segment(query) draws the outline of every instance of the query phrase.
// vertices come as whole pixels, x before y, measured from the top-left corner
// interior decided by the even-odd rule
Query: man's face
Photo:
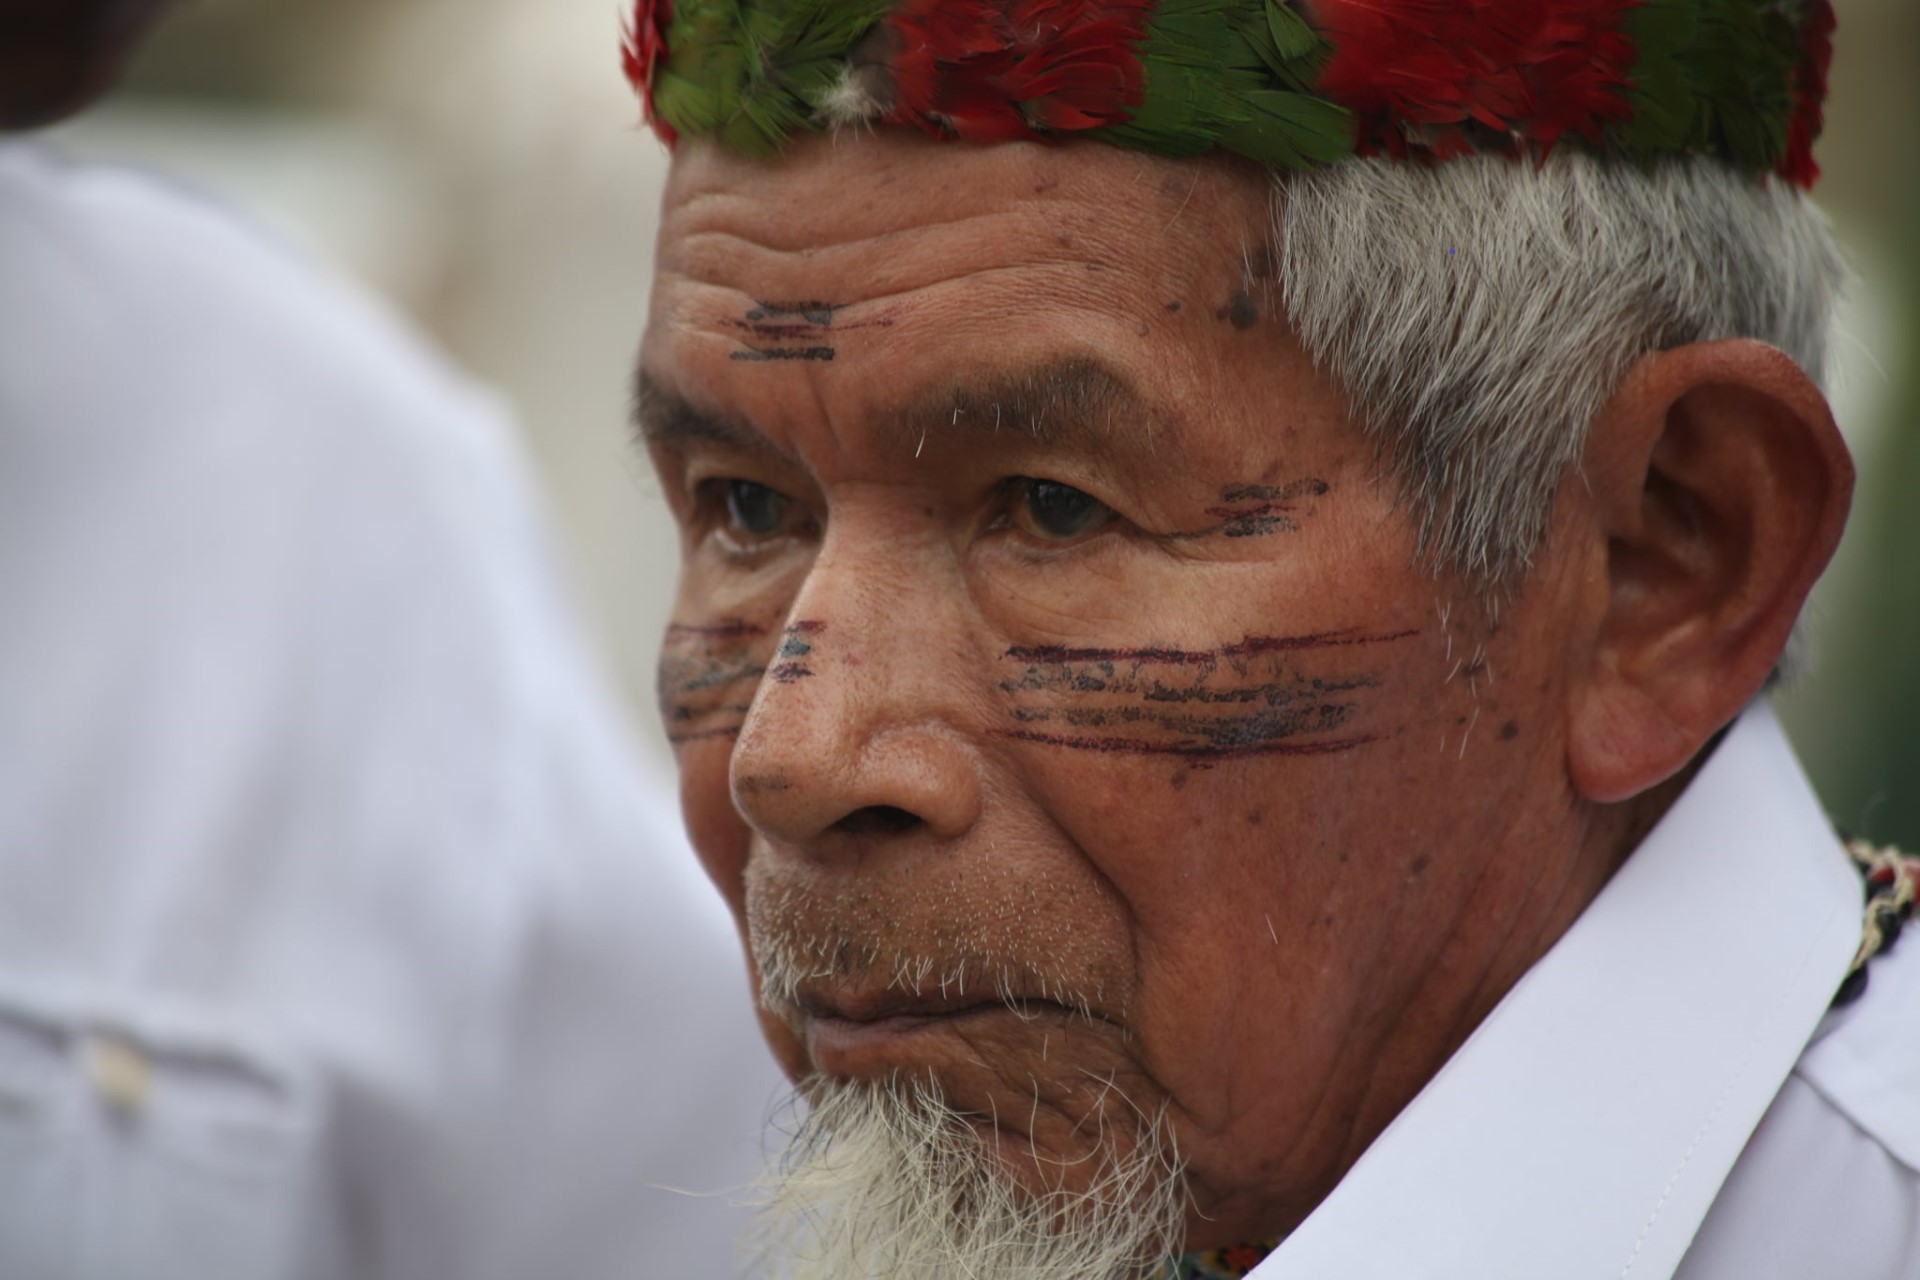
[[[132,43],[168,0],[0,0],[0,129],[22,129],[44,126],[82,108],[109,87]]]
[[[775,1051],[793,1075],[848,1080],[927,1074],[998,1143],[1009,1169],[1069,1180],[1093,1133],[1130,1115],[1164,1113],[1190,1171],[1193,1246],[1267,1236],[1298,1221],[1482,1016],[1584,891],[1559,862],[1520,854],[1579,843],[1562,755],[1550,571],[1488,627],[1469,595],[1415,567],[1415,530],[1341,399],[1299,350],[1267,284],[1265,179],[1217,164],[1162,161],[1098,147],[959,146],[885,135],[810,141],[771,163],[685,145],[667,195],[644,367],[648,443],[683,536],[683,575],[661,671],[661,705],[680,757],[685,810],[700,855],[748,933]]]

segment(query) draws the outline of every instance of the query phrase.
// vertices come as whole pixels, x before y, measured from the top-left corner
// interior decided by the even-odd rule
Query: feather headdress
[[[1706,154],[1810,188],[1819,173],[1811,152],[1820,130],[1835,23],[1831,0],[638,0],[625,45],[625,66],[651,124],[670,145],[681,134],[710,137],[749,154],[776,150],[795,132],[857,122],[888,123],[969,141],[1085,136],[1160,154],[1191,155],[1218,149],[1281,168],[1308,168],[1371,152],[1439,160],[1487,150],[1543,155],[1563,141],[1621,155]]]

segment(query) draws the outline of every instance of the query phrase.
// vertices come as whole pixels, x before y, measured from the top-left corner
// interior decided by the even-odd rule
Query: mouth
[[[920,1059],[927,1042],[1004,1018],[1028,1022],[1045,1015],[1068,1016],[1071,1011],[1051,1001],[924,995],[896,991],[801,992],[797,1000],[798,1026],[814,1069],[828,1076],[856,1078],[884,1073]]]

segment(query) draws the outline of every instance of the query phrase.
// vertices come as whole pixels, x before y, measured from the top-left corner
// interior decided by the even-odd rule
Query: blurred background
[[[621,11],[615,0],[186,0],[139,55],[124,86],[105,106],[55,133],[69,151],[152,166],[224,197],[408,312],[468,369],[513,404],[547,488],[578,589],[653,751],[667,756],[651,701],[652,668],[666,617],[676,553],[670,522],[625,426],[628,371],[641,327],[664,150],[637,126],[637,106],[616,70]],[[1861,466],[1861,493],[1848,539],[1818,598],[1810,672],[1783,699],[1784,709],[1835,820],[1851,831],[1920,851],[1920,501],[1920,264],[1920,4],[1913,0],[1836,0],[1841,21],[1819,195],[1852,255],[1858,281],[1843,318],[1832,398]]]

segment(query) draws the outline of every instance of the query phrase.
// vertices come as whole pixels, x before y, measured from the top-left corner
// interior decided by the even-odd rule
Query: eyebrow
[[[1153,452],[1157,437],[1171,425],[1123,376],[1097,359],[1076,355],[952,384],[880,411],[876,418],[884,428],[904,438],[922,442],[934,432],[957,433],[979,438],[1007,432],[1043,446],[1094,450],[1119,446]],[[643,370],[635,371],[631,416],[638,439],[646,445],[670,447],[696,442],[716,444],[748,452],[785,455],[749,423],[703,410]]]
[[[635,370],[629,416],[638,442],[646,446],[674,447],[696,442],[717,444],[745,452],[781,454],[764,435],[747,423],[704,411],[642,369]]]
[[[957,382],[882,415],[893,431],[918,440],[935,431],[990,437],[1009,430],[1041,445],[1092,450],[1116,446],[1153,449],[1156,435],[1168,426],[1166,415],[1157,412],[1126,378],[1098,359],[1076,355],[994,374],[978,381]]]

